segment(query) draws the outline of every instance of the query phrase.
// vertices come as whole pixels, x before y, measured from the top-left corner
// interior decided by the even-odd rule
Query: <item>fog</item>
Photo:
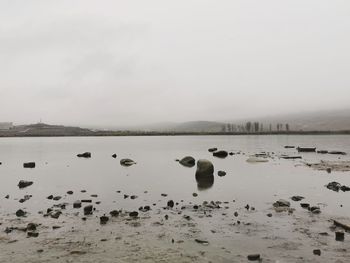
[[[150,1],[139,0],[117,1],[62,0],[58,1],[31,1],[1,0],[0,8],[0,121],[12,121],[16,123],[33,123],[41,120],[48,123],[83,125],[135,125],[167,121],[218,120],[238,119],[295,112],[349,108],[350,88],[349,62],[350,58],[350,1],[296,0],[283,1],[277,0],[208,1],[204,0]]]

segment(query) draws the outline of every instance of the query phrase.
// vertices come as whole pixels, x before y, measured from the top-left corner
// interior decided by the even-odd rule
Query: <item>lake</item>
[[[100,210],[119,208],[131,210],[143,205],[162,200],[161,194],[166,193],[170,199],[193,202],[193,193],[198,193],[197,202],[208,200],[226,200],[252,204],[259,207],[269,207],[274,200],[281,198],[287,199],[293,195],[303,195],[309,203],[325,204],[321,211],[333,215],[350,216],[349,198],[348,193],[330,191],[324,186],[333,180],[350,186],[350,172],[334,172],[330,174],[304,166],[303,162],[313,162],[321,160],[336,160],[340,158],[348,161],[348,156],[324,155],[313,153],[302,153],[303,160],[269,159],[268,163],[246,163],[249,155],[261,152],[274,152],[277,157],[282,154],[297,155],[296,149],[285,149],[284,145],[313,146],[319,149],[344,151],[350,153],[350,136],[345,135],[295,136],[282,135],[260,136],[246,136],[176,136],[154,137],[64,137],[32,138],[0,138],[0,174],[1,178],[0,191],[3,196],[10,194],[10,200],[0,199],[1,213],[12,213],[23,207],[35,213],[51,203],[46,197],[52,194],[63,196],[63,202],[71,202],[81,198],[91,198],[90,194],[97,194],[96,201],[101,201]],[[198,189],[195,174],[196,168],[182,167],[176,160],[189,155],[197,159],[207,159],[213,162],[215,169],[214,185],[207,189]],[[239,153],[224,159],[214,157],[207,150],[212,147]],[[121,158],[131,158],[138,164],[128,167],[122,167],[119,162]],[[20,190],[17,186],[18,180],[29,180],[35,183],[31,186]],[[23,169],[23,162],[36,161],[36,169]],[[79,158],[75,155],[86,151],[92,152],[92,159]],[[22,204],[17,201],[26,194],[34,195],[30,200]],[[139,196],[134,200],[122,198],[124,194]],[[226,176],[218,177],[216,173],[220,170],[226,171]],[[75,193],[72,197],[65,194],[70,189]],[[118,154],[116,160],[110,156],[114,153]],[[81,193],[84,188],[87,192]]]

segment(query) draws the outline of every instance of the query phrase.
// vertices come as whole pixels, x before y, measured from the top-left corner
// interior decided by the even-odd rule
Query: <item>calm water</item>
[[[95,201],[101,201],[100,210],[116,208],[132,209],[161,200],[165,201],[169,199],[200,202],[204,200],[218,200],[225,201],[236,200],[238,204],[252,204],[258,208],[265,209],[271,206],[272,202],[280,198],[288,198],[293,195],[301,195],[307,197],[306,201],[314,204],[323,203],[327,206],[321,209],[326,213],[343,216],[350,216],[349,192],[334,193],[323,186],[332,180],[350,186],[350,172],[333,172],[329,174],[300,165],[301,161],[284,160],[276,158],[266,163],[252,164],[245,162],[249,155],[263,151],[292,154],[295,149],[284,149],[283,145],[314,146],[320,149],[344,151],[350,153],[350,136],[179,136],[177,137],[89,137],[37,138],[0,138],[0,179],[0,214],[12,213],[22,207],[36,212],[52,205],[52,201],[45,199],[50,194],[63,196],[62,202],[72,202],[81,198],[89,198],[90,194],[99,194]],[[213,161],[216,172],[223,169],[228,174],[224,177],[215,176],[213,187],[200,191],[197,187],[195,176],[195,167],[189,168],[183,167],[174,160],[188,155],[192,155],[195,159],[207,159]],[[207,151],[211,147],[237,152],[241,151],[246,154],[230,156],[225,159],[217,159]],[[310,154],[302,154],[305,161],[314,161],[324,159],[337,160],[338,156]],[[18,189],[17,184],[20,179],[35,181],[33,185],[22,190]],[[136,165],[129,167],[123,167],[119,164],[120,158],[130,158],[136,161]],[[93,154],[91,159],[76,158],[76,154],[89,151]],[[36,161],[36,169],[23,169],[23,162]],[[34,197],[21,205],[17,200],[26,194],[30,194]],[[123,199],[123,193],[140,196],[135,200]],[[75,191],[73,196],[64,195],[69,190]],[[195,200],[191,194],[196,191],[199,195]],[[110,157],[114,152],[118,155],[117,160]],[[168,198],[162,198],[160,193],[168,193]],[[6,194],[10,194],[10,200],[4,199]],[[340,158],[348,161],[348,155]],[[88,193],[79,193],[84,188]],[[115,191],[123,191],[119,194]]]

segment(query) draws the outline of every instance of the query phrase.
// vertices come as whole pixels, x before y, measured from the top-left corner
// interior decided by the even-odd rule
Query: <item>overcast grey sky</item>
[[[178,0],[174,1],[160,0],[95,1],[83,0],[36,1],[0,0],[0,121],[12,121],[16,123],[34,123],[41,118],[47,123],[109,125],[129,125],[167,121],[212,120],[223,120],[293,112],[329,109],[349,108],[350,86],[350,1],[325,0],[240,0],[212,0]]]

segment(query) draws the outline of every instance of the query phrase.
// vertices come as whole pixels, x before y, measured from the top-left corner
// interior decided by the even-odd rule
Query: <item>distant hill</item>
[[[239,125],[245,125],[246,122],[259,122],[265,127],[265,131],[269,129],[270,123],[274,131],[278,123],[285,125],[288,123],[290,127],[290,130],[297,131],[339,131],[350,130],[350,109],[345,110],[313,112],[293,114],[279,115],[268,117],[253,118],[249,119],[231,120],[218,122],[210,121],[195,121],[180,123],[162,123],[140,127],[134,127],[129,129],[134,130],[158,131],[163,132],[199,132],[197,133],[206,132],[223,132],[223,126],[228,124]]]
[[[89,129],[86,129],[78,127],[72,127],[60,125],[50,125],[42,123],[36,123],[38,124],[23,125],[15,126],[8,130],[0,130],[0,136],[15,136],[13,137],[20,136],[87,136],[92,135],[95,133]]]

